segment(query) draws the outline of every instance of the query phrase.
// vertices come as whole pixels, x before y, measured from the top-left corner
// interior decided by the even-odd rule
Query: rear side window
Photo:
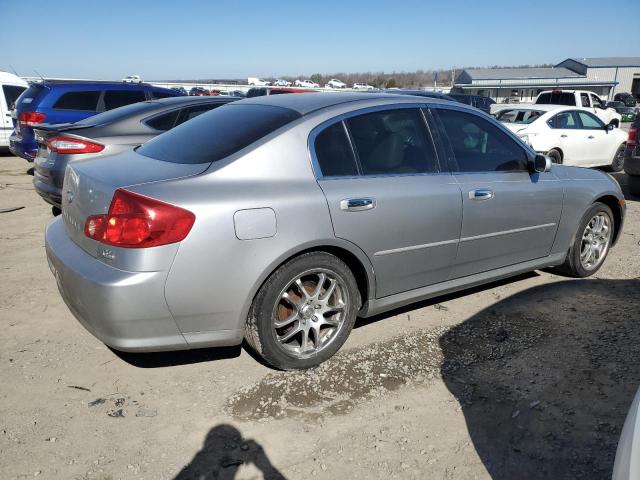
[[[179,114],[181,110],[177,110],[159,115],[145,122],[148,126],[154,129],[161,131],[166,131],[174,127]]]
[[[190,107],[183,109],[177,124],[181,124],[194,118],[204,113],[219,107],[226,103],[213,103],[211,104],[207,104]]]
[[[246,147],[279,128],[301,117],[300,113],[285,108],[263,105],[235,105],[231,104],[203,114],[146,143],[136,151],[140,154],[163,161],[186,164],[209,163],[222,159]]]
[[[523,171],[527,169],[527,160],[525,151],[512,139],[504,132],[490,122],[476,115],[463,112],[445,109],[438,109],[438,115],[443,125],[453,150],[459,171],[466,172]]]
[[[314,145],[317,160],[323,176],[354,176],[358,174],[355,158],[343,124],[341,121],[330,126],[317,135]]]
[[[143,101],[146,99],[144,91],[136,90],[107,90],[104,97],[105,110],[111,110],[123,106]]]
[[[54,109],[67,110],[92,111],[96,111],[101,91],[77,91],[75,92],[67,92],[60,96],[60,97],[53,106]]]
[[[13,110],[15,108],[17,99],[26,89],[26,87],[9,85],[3,85],[2,87],[6,101],[7,106],[9,110]]]
[[[569,111],[565,112],[561,112],[550,119],[547,123],[551,128],[556,129],[579,129],[580,127],[575,112]]]
[[[535,104],[547,104],[558,105],[575,106],[575,97],[573,93],[565,92],[549,92],[541,94]]]
[[[362,171],[364,175],[432,173],[438,171],[438,165],[434,147],[420,109],[408,108],[407,109],[387,110],[352,117],[346,121],[349,129]]]

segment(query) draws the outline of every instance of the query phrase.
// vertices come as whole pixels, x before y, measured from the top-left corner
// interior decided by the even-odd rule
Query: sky
[[[36,70],[46,77],[114,79],[136,74],[146,80],[243,78],[250,76],[309,76],[314,73],[411,71],[458,67],[557,63],[569,57],[640,56],[640,0],[546,0],[424,1],[246,0],[231,1],[165,0],[0,0],[0,46],[0,70],[14,71],[23,76],[34,76]]]

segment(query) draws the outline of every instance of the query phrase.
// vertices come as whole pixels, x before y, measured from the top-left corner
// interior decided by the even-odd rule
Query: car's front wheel
[[[581,219],[573,244],[570,248],[564,264],[559,267],[558,271],[569,276],[583,278],[591,276],[601,268],[607,255],[614,237],[614,218],[611,210],[607,205],[597,202],[590,207]]]
[[[277,269],[260,288],[254,300],[247,322],[245,337],[250,346],[272,366],[285,370],[310,368],[318,365],[333,356],[344,343],[354,324],[361,302],[359,291],[353,274],[347,265],[337,257],[326,252],[310,252],[299,256],[287,262]]]
[[[552,163],[558,164],[562,164],[562,156],[561,152],[555,149],[551,149],[547,154],[547,156],[551,159]]]

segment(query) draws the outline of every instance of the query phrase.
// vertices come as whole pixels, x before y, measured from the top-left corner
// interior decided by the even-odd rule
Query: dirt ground
[[[44,256],[43,231],[52,214],[35,193],[24,160],[0,156],[0,208],[25,207],[0,217],[0,479],[155,479],[309,478],[522,479],[609,479],[623,419],[640,382],[640,199],[629,198],[625,231],[600,272],[590,280],[570,280],[545,272],[536,272],[495,284],[425,302],[358,323],[340,354],[314,371],[283,373],[268,369],[242,348],[144,355],[119,354],[102,345],[78,324],[61,300]],[[624,187],[625,175],[617,177]]]

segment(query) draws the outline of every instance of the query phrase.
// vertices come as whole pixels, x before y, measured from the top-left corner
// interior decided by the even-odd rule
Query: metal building
[[[461,92],[489,96],[498,102],[509,101],[532,102],[540,91],[557,88],[587,90],[593,91],[604,99],[611,100],[617,92],[630,92],[640,98],[640,57],[606,57],[604,58],[570,58],[552,67],[510,68],[465,69],[455,78],[454,89]]]

